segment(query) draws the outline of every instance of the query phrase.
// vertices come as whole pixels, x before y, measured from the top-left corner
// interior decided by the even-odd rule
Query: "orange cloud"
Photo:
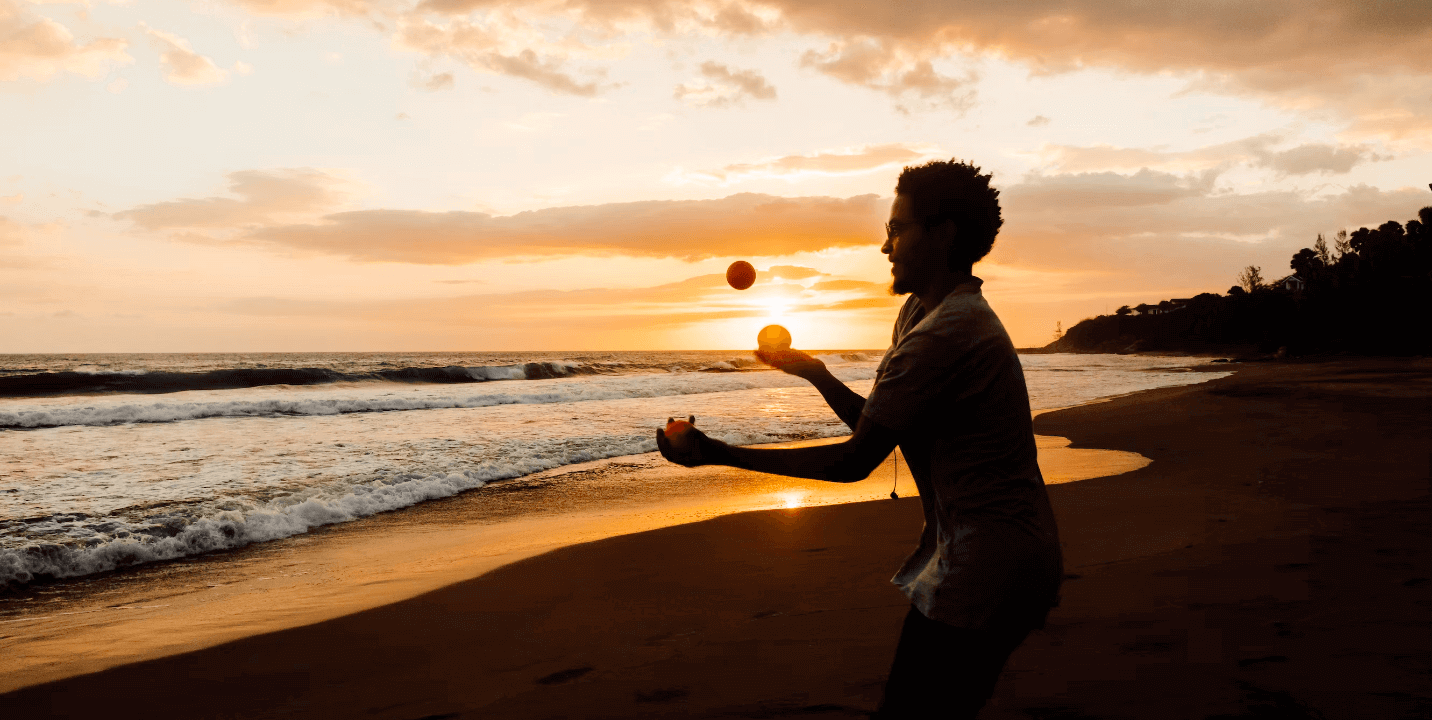
[[[1284,140],[1279,133],[1265,133],[1256,136],[1188,151],[1172,152],[1153,149],[1125,148],[1108,145],[1086,146],[1047,146],[1039,153],[1051,169],[1063,173],[1150,168],[1176,171],[1219,168],[1239,164],[1274,170],[1280,175],[1335,174],[1346,173],[1358,165],[1392,158],[1375,153],[1368,145],[1336,145],[1309,143],[1286,149],[1276,149]]]
[[[228,174],[230,191],[239,198],[217,197],[177,200],[146,205],[114,214],[115,219],[132,221],[138,227],[149,230],[219,229],[226,230],[272,224],[337,208],[346,200],[345,182],[314,169],[284,169],[271,171],[241,171]]]
[[[877,241],[885,203],[873,194],[843,199],[824,197],[784,198],[746,192],[717,200],[651,201],[543,209],[499,218],[479,212],[433,212],[402,210],[370,210],[330,214],[317,223],[264,228],[248,235],[245,240],[293,249],[345,256],[356,260],[441,264],[456,264],[499,258],[538,258],[570,255],[671,257],[689,260],[730,256],[772,257],[836,247],[867,245]]]
[[[782,305],[786,319],[812,331],[803,337],[831,337],[836,346],[861,346],[855,338],[840,339],[853,322],[878,328],[868,338],[883,339],[901,299],[889,296],[881,285],[836,279],[830,283],[852,282],[819,290],[767,276],[752,290],[736,293],[727,286],[723,275],[711,273],[657,286],[634,288],[591,288],[572,290],[539,290],[412,299],[302,300],[266,297],[247,298],[223,303],[216,310],[241,315],[288,319],[289,324],[308,322],[360,324],[377,334],[397,327],[430,338],[466,334],[480,327],[487,346],[548,347],[556,335],[574,347],[604,348],[619,347],[648,348],[665,345],[672,333],[691,328],[702,328],[703,342],[738,347],[754,340],[754,331],[770,317],[770,304]],[[727,330],[714,339],[709,332],[717,327]],[[733,320],[750,322],[724,325]]]
[[[208,57],[194,52],[186,39],[150,27],[140,22],[139,29],[149,36],[160,52],[160,63],[166,81],[172,84],[184,86],[198,86],[219,84],[227,78],[227,71],[220,68]]]
[[[611,36],[636,27],[669,34],[691,31],[746,35],[785,31],[821,38],[826,46],[806,52],[801,63],[841,81],[886,92],[897,97],[965,107],[972,101],[968,76],[954,77],[937,72],[932,61],[964,54],[993,54],[1026,64],[1036,73],[1056,73],[1082,68],[1105,68],[1149,74],[1178,74],[1190,80],[1190,88],[1257,97],[1291,109],[1332,111],[1350,122],[1349,133],[1393,138],[1427,145],[1432,119],[1432,5],[1422,1],[1282,0],[1231,4],[1223,0],[1138,3],[1085,0],[993,4],[979,0],[910,0],[893,5],[854,0],[772,0],[693,3],[671,0],[563,0],[559,2],[517,3],[504,0],[424,0],[417,11],[457,16],[473,12],[517,11],[575,18],[585,27],[604,28]]]
[[[778,265],[769,267],[765,272],[775,277],[792,280],[798,280],[825,275],[820,271],[809,267],[789,265]]]
[[[844,82],[880,91],[908,103],[907,97],[917,98],[928,106],[941,106],[962,112],[973,105],[975,93],[972,87],[978,78],[974,70],[967,71],[959,78],[942,75],[935,70],[930,58],[940,56],[939,52],[924,50],[883,39],[857,37],[831,43],[825,51],[809,50],[802,55],[800,64]],[[906,103],[896,107],[908,112]]]
[[[48,18],[34,16],[26,11],[25,6],[13,0],[0,0],[0,81],[13,81],[23,78],[45,81],[60,73],[71,73],[95,79],[103,77],[112,67],[132,63],[134,59],[125,52],[128,42],[119,38],[96,38],[84,44],[78,43],[68,28]]]
[[[4,216],[0,216],[0,246],[9,245],[18,245],[25,241],[26,235],[25,226],[9,219]]]
[[[406,4],[387,0],[231,0],[236,4],[255,15],[306,18],[334,15],[353,17],[398,11],[404,8]]]
[[[1089,173],[1029,177],[1023,183],[1002,189],[1005,223],[989,259],[997,264],[1025,269],[1086,274],[1084,290],[1114,291],[1136,279],[1138,285],[1197,286],[1219,291],[1232,284],[1231,274],[1247,264],[1262,264],[1280,273],[1295,250],[1310,245],[1318,233],[1331,234],[1340,229],[1412,216],[1425,201],[1425,190],[1409,189],[1386,191],[1359,185],[1332,196],[1285,190],[1233,195],[1213,188],[1214,171],[1182,175],[1143,170],[1133,174]]]
[[[688,172],[680,170],[673,172],[672,180],[710,180],[729,184],[752,178],[779,178],[790,179],[809,174],[826,175],[840,175],[857,174],[914,163],[920,160],[936,157],[941,154],[928,146],[902,143],[892,143],[852,149],[821,151],[811,155],[790,155],[749,163],[736,163],[714,170]]]
[[[720,63],[708,61],[701,64],[700,69],[704,79],[678,85],[674,93],[674,98],[692,105],[718,108],[741,104],[745,99],[776,100],[776,90],[755,70],[734,70]]]
[[[240,171],[229,175],[232,196],[184,199],[141,206],[112,215],[148,231],[181,231],[177,238],[213,242],[248,244],[340,256],[360,261],[454,264],[496,259],[534,259],[576,255],[605,256],[673,257],[689,260],[722,256],[770,257],[878,242],[887,202],[875,196],[786,198],[747,192],[715,200],[651,201],[543,209],[499,217],[477,212],[436,212],[388,209],[331,212],[347,198],[343,182],[318,170]]]
[[[441,23],[415,17],[405,18],[399,23],[395,43],[399,48],[431,56],[455,58],[480,71],[506,75],[530,81],[555,92],[586,97],[595,96],[601,88],[596,80],[581,81],[566,69],[567,56],[571,51],[584,49],[569,43],[548,43],[541,34],[512,16],[481,21],[453,18]],[[595,74],[599,76],[604,72],[598,69]]]

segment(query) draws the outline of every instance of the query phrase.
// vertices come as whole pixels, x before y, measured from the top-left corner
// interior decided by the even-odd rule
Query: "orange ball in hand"
[[[684,449],[696,439],[690,432],[695,429],[693,416],[686,420],[669,418],[663,433],[673,446]]]
[[[760,330],[757,337],[758,346],[761,350],[769,352],[789,350],[792,342],[792,337],[786,329],[779,325],[769,325]]]
[[[756,278],[756,269],[747,261],[736,261],[729,266],[726,275],[727,282],[735,289],[744,290],[752,286]]]

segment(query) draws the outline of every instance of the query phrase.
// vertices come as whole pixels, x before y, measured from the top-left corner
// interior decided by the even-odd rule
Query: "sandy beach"
[[[242,596],[254,622],[215,620],[224,632],[193,632],[180,618],[204,618],[207,605],[120,632],[112,626],[50,641],[50,660],[5,668],[7,694],[0,697],[4,717],[366,717],[383,718],[534,717],[861,717],[875,706],[907,603],[887,580],[920,531],[919,500],[907,498],[711,515],[690,502],[681,506],[696,522],[644,530],[671,522],[642,510],[623,516],[635,532],[555,549],[517,538],[501,553],[473,553],[440,522],[410,536],[442,560],[407,569],[398,560],[338,593],[305,592],[302,610],[279,612],[261,593]],[[1428,492],[1432,458],[1432,366],[1427,360],[1341,360],[1313,363],[1242,365],[1236,375],[1199,385],[1157,390],[1038,416],[1035,431],[1086,448],[1140,454],[1153,462],[1129,472],[1051,486],[1069,571],[1062,605],[1013,658],[984,718],[1426,717],[1432,710],[1432,636],[1426,621],[1432,601]],[[19,622],[0,631],[8,648],[25,644]],[[877,498],[889,489],[879,472],[859,489]],[[151,638],[167,621],[178,639],[168,646]],[[432,513],[462,514],[459,498]],[[766,482],[708,471],[731,482]],[[374,553],[355,540],[343,552]],[[267,549],[244,556],[263,566]]]

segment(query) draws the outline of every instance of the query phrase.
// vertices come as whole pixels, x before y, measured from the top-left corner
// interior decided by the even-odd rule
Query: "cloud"
[[[831,43],[825,51],[808,50],[801,56],[800,64],[846,83],[880,91],[905,102],[897,108],[908,111],[910,98],[919,99],[925,107],[943,107],[962,112],[973,106],[975,95],[973,84],[979,79],[974,71],[967,71],[959,78],[943,75],[936,71],[930,58],[911,53],[909,49],[892,42],[864,37]]]
[[[547,43],[540,34],[512,16],[483,23],[459,18],[440,23],[410,16],[400,22],[394,42],[398,48],[435,57],[449,57],[459,60],[480,71],[506,75],[532,82],[553,92],[592,98],[602,89],[596,81],[580,81],[565,68],[567,51],[581,49],[576,46]],[[540,54],[532,46],[540,47],[544,51]]]
[[[154,43],[160,52],[160,63],[166,81],[172,84],[184,86],[201,86],[221,83],[227,79],[228,72],[220,68],[208,57],[197,53],[192,50],[188,41],[173,34],[148,27],[143,22],[138,26]]]
[[[1001,188],[1005,222],[990,259],[999,265],[1056,272],[1093,272],[1098,277],[1092,282],[1108,291],[1136,282],[1156,281],[1166,286],[1198,286],[1220,291],[1232,284],[1232,274],[1248,263],[1283,268],[1294,251],[1311,244],[1318,233],[1331,234],[1341,229],[1413,216],[1425,200],[1425,191],[1410,189],[1384,191],[1359,184],[1337,194],[1323,195],[1299,191],[1271,191],[1237,194],[1214,187],[1215,171],[1177,175],[1144,169],[1132,174],[1092,173],[1029,176],[1024,182]]]
[[[1236,4],[1221,0],[1183,0],[1179,2],[1110,2],[1106,0],[1051,0],[1047,2],[991,3],[981,0],[906,0],[897,7],[858,0],[735,0],[712,5],[670,0],[568,0],[518,3],[501,0],[423,0],[418,11],[457,16],[472,12],[517,12],[563,18],[581,27],[606,31],[607,39],[595,35],[590,43],[621,43],[637,33],[757,35],[785,32],[817,39],[822,45],[803,54],[802,64],[843,82],[899,96],[902,107],[942,104],[959,110],[973,103],[972,74],[942,75],[934,65],[941,58],[993,55],[1019,62],[1041,75],[1091,68],[1186,78],[1190,89],[1258,98],[1283,108],[1332,114],[1348,123],[1349,134],[1397,139],[1412,145],[1432,146],[1432,4],[1417,0],[1277,0]]]
[[[1285,175],[1301,175],[1315,173],[1347,173],[1355,166],[1370,159],[1382,159],[1363,145],[1353,147],[1322,144],[1305,144],[1288,150],[1269,154],[1259,159],[1259,165],[1276,170]]]
[[[918,0],[901,4],[899,12],[878,12],[859,0],[812,3],[801,0],[771,0],[769,6],[779,9],[785,26],[799,32],[837,36],[845,46],[900,47],[918,56],[959,51],[996,54],[1026,64],[1035,72],[1050,73],[1093,67],[1152,74],[1176,73],[1190,79],[1192,88],[1261,98],[1292,110],[1328,109],[1352,121],[1352,131],[1412,139],[1432,126],[1432,3],[1352,0],[1275,0],[1271,2],[1232,4],[1219,0],[1187,0],[1176,3],[1113,3],[1102,0],[1061,0],[1039,3],[991,4],[977,0]],[[862,62],[850,61],[855,69],[843,79],[860,84]]]
[[[938,149],[922,145],[899,143],[818,152],[811,155],[789,155],[748,163],[731,164],[715,170],[697,171],[690,172],[678,169],[668,178],[677,181],[714,181],[729,184],[750,179],[780,178],[789,180],[808,175],[846,175],[870,172],[890,167],[911,164],[941,155]]]
[[[888,202],[870,194],[852,197],[784,197],[745,193],[714,200],[651,201],[551,208],[498,217],[478,212],[383,209],[336,212],[349,196],[346,182],[312,169],[234,172],[228,175],[231,197],[206,197],[148,204],[114,214],[114,219],[130,221],[141,230],[172,232],[177,239],[252,245],[339,256],[361,261],[451,265],[491,259],[536,259],[578,255],[682,258],[688,260],[727,256],[773,257],[826,249],[878,243]]]
[[[712,61],[702,62],[700,70],[704,80],[696,80],[678,85],[674,93],[674,98],[692,105],[708,107],[726,107],[742,104],[746,99],[773,100],[777,97],[776,91],[767,80],[754,70],[734,70],[725,65]]]
[[[1025,124],[1031,127],[1040,127],[1047,126],[1051,121],[1051,119],[1042,115],[1037,115]]]
[[[1073,173],[1103,170],[1127,170],[1143,168],[1184,171],[1229,167],[1238,164],[1273,170],[1282,176],[1294,175],[1347,173],[1357,165],[1391,158],[1376,153],[1367,145],[1335,145],[1308,143],[1284,150],[1275,149],[1285,141],[1280,133],[1266,133],[1234,141],[1186,151],[1167,151],[1159,149],[1125,148],[1108,145],[1084,146],[1048,145],[1038,153],[1050,169],[1065,173]]]
[[[129,43],[120,38],[99,37],[83,44],[77,43],[69,29],[51,19],[30,14],[24,5],[13,0],[0,0],[0,81],[14,81],[24,78],[43,82],[60,73],[71,73],[97,80],[102,78],[111,68],[132,63],[134,59],[124,51]]]
[[[424,90],[431,92],[455,88],[455,79],[453,73],[442,73],[435,74],[425,79],[417,80],[414,85]]]
[[[241,241],[297,250],[344,256],[355,260],[428,264],[456,264],[503,258],[536,259],[571,255],[669,257],[690,260],[713,257],[773,257],[837,247],[868,245],[877,242],[885,205],[874,194],[848,198],[812,197],[787,198],[746,193],[715,200],[651,201],[543,209],[499,218],[479,212],[430,212],[411,210],[365,210],[329,214],[316,223],[264,227],[246,234]]]
[[[294,18],[312,18],[333,15],[345,17],[359,17],[373,15],[387,14],[399,9],[403,6],[389,0],[231,0],[252,14],[262,16],[276,16]]]
[[[61,221],[39,224],[31,224],[13,220],[0,214],[0,247],[16,247],[37,240],[41,245],[47,240],[55,240],[66,227]],[[33,267],[32,258],[22,258],[11,254],[0,258],[0,267]]]
[[[846,329],[854,322],[874,320],[882,336],[902,299],[891,297],[882,284],[843,279],[830,281],[825,288],[811,288],[769,277],[742,294],[731,291],[720,274],[709,274],[655,286],[624,288],[541,289],[447,297],[315,301],[255,296],[225,303],[218,308],[222,312],[268,318],[308,318],[368,323],[376,332],[384,328],[428,325],[449,333],[453,327],[482,328],[489,343],[511,343],[515,347],[531,347],[534,341],[550,343],[553,335],[591,347],[610,347],[627,341],[634,347],[650,347],[653,331],[689,327],[701,328],[702,341],[712,343],[713,320],[753,320],[733,335],[722,335],[716,342],[750,343],[754,330],[769,319],[773,303],[783,306],[786,317],[813,317],[807,313],[838,311]]]
[[[774,277],[790,280],[799,280],[823,275],[826,274],[816,269],[802,266],[786,265],[778,265],[769,267],[765,272]]]
[[[12,220],[4,216],[0,216],[0,246],[9,246],[18,245],[24,242],[26,238],[26,230],[25,226]]]
[[[347,184],[340,179],[314,169],[284,169],[269,171],[252,170],[235,172],[228,175],[230,193],[239,197],[214,197],[176,200],[145,205],[114,214],[115,219],[132,221],[135,226],[148,230],[227,230],[272,224],[309,216],[339,207],[348,197]]]

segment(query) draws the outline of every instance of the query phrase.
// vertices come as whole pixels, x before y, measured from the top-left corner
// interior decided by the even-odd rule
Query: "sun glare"
[[[775,494],[781,505],[781,506],[787,509],[800,508],[803,504],[804,493],[798,492],[783,492]]]

